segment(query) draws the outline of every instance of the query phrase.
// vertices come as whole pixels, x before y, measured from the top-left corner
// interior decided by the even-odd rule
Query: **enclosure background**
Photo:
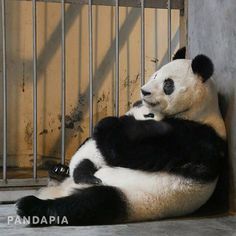
[[[32,6],[30,1],[22,2],[12,0],[6,1],[7,45],[8,117],[8,166],[15,166],[28,167],[32,166],[32,137],[33,133],[32,108],[32,13]],[[61,107],[60,102],[61,81],[60,77],[61,55],[61,4],[37,2],[37,38],[38,60],[38,166],[43,166],[46,160],[59,160],[61,139],[60,120]],[[68,161],[82,141],[87,137],[89,132],[88,125],[89,121],[88,104],[89,93],[88,84],[88,64],[89,59],[88,48],[88,7],[76,4],[67,4],[66,9],[66,126],[66,157]],[[115,7],[93,6],[93,45],[94,53],[93,57],[94,79],[94,123],[105,116],[113,114],[114,108],[115,49]],[[140,8],[128,8],[120,7],[120,114],[124,114],[129,108],[133,102],[139,99],[140,77],[140,44],[141,16]],[[168,61],[167,50],[168,36],[167,27],[167,10],[145,9],[145,61],[145,74],[146,80],[158,68]],[[179,47],[179,11],[172,9],[172,53]],[[2,111],[0,116],[0,128],[2,131]],[[0,112],[2,109],[2,103],[0,103]],[[0,137],[0,143],[2,143],[2,137]]]

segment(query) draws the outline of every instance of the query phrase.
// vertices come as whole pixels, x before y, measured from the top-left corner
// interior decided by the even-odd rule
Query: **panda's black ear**
[[[186,57],[186,47],[184,47],[180,48],[175,54],[174,53],[173,60],[180,59],[185,59]]]
[[[203,55],[197,55],[192,61],[192,65],[191,63],[192,69],[194,74],[197,74],[202,77],[203,82],[204,82],[209,79],[212,75],[214,71],[214,66],[211,60],[207,56]]]

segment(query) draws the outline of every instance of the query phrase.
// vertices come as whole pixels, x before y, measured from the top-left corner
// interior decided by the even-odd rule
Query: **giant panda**
[[[85,141],[72,158],[69,167],[70,174],[68,176],[68,169],[61,165],[54,169],[54,174],[61,173],[64,179],[60,184],[42,189],[38,196],[26,196],[16,202],[17,214],[23,217],[36,217],[66,216],[69,225],[90,225],[123,223],[152,220],[187,215],[199,209],[211,196],[215,188],[226,153],[226,133],[224,123],[219,110],[217,92],[211,77],[213,73],[213,65],[211,60],[203,55],[198,55],[192,61],[178,56],[182,53],[177,52],[173,60],[154,73],[149,80],[141,89],[142,102],[138,104],[124,116],[118,117],[108,117],[101,120],[96,126],[92,137]]]

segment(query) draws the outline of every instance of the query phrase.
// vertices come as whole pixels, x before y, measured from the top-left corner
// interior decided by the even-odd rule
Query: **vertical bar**
[[[3,0],[1,1],[2,7],[2,50],[2,58],[3,62],[2,66],[3,86],[3,180],[6,181],[7,179],[7,86],[6,67],[6,31],[5,12],[5,0]]]
[[[187,33],[188,33],[187,28],[187,14],[186,14],[188,11],[187,6],[188,8],[187,3],[187,1],[185,0],[184,3],[184,5],[182,9],[180,9],[179,27],[180,31],[180,48],[181,48],[187,45],[188,36]]]
[[[66,98],[65,94],[66,90],[65,71],[65,1],[63,0],[61,0],[61,164],[65,164],[65,115],[66,111],[65,110]]]
[[[116,0],[115,12],[115,19],[116,37],[116,65],[115,82],[115,115],[118,116],[119,116],[119,0]]]
[[[37,177],[37,37],[37,33],[36,14],[36,0],[32,0],[32,16],[33,36],[33,178],[36,179]]]
[[[92,0],[89,0],[88,11],[89,36],[89,130],[90,136],[92,135],[93,131],[93,47],[92,22]]]
[[[171,36],[172,38],[171,33],[171,0],[168,0],[168,7],[167,5],[168,11],[168,60],[170,63],[171,59]]]
[[[141,0],[141,85],[144,85],[145,81],[145,0]]]

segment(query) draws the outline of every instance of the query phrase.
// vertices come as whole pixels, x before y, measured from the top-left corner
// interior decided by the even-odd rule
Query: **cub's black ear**
[[[184,48],[180,48],[175,54],[174,53],[173,60],[180,59],[185,59],[186,57],[186,47],[182,47]]]
[[[192,65],[191,63],[192,69],[194,74],[197,74],[202,77],[203,82],[204,82],[211,77],[214,71],[214,66],[212,62],[207,56],[203,55],[197,55],[192,61]]]

